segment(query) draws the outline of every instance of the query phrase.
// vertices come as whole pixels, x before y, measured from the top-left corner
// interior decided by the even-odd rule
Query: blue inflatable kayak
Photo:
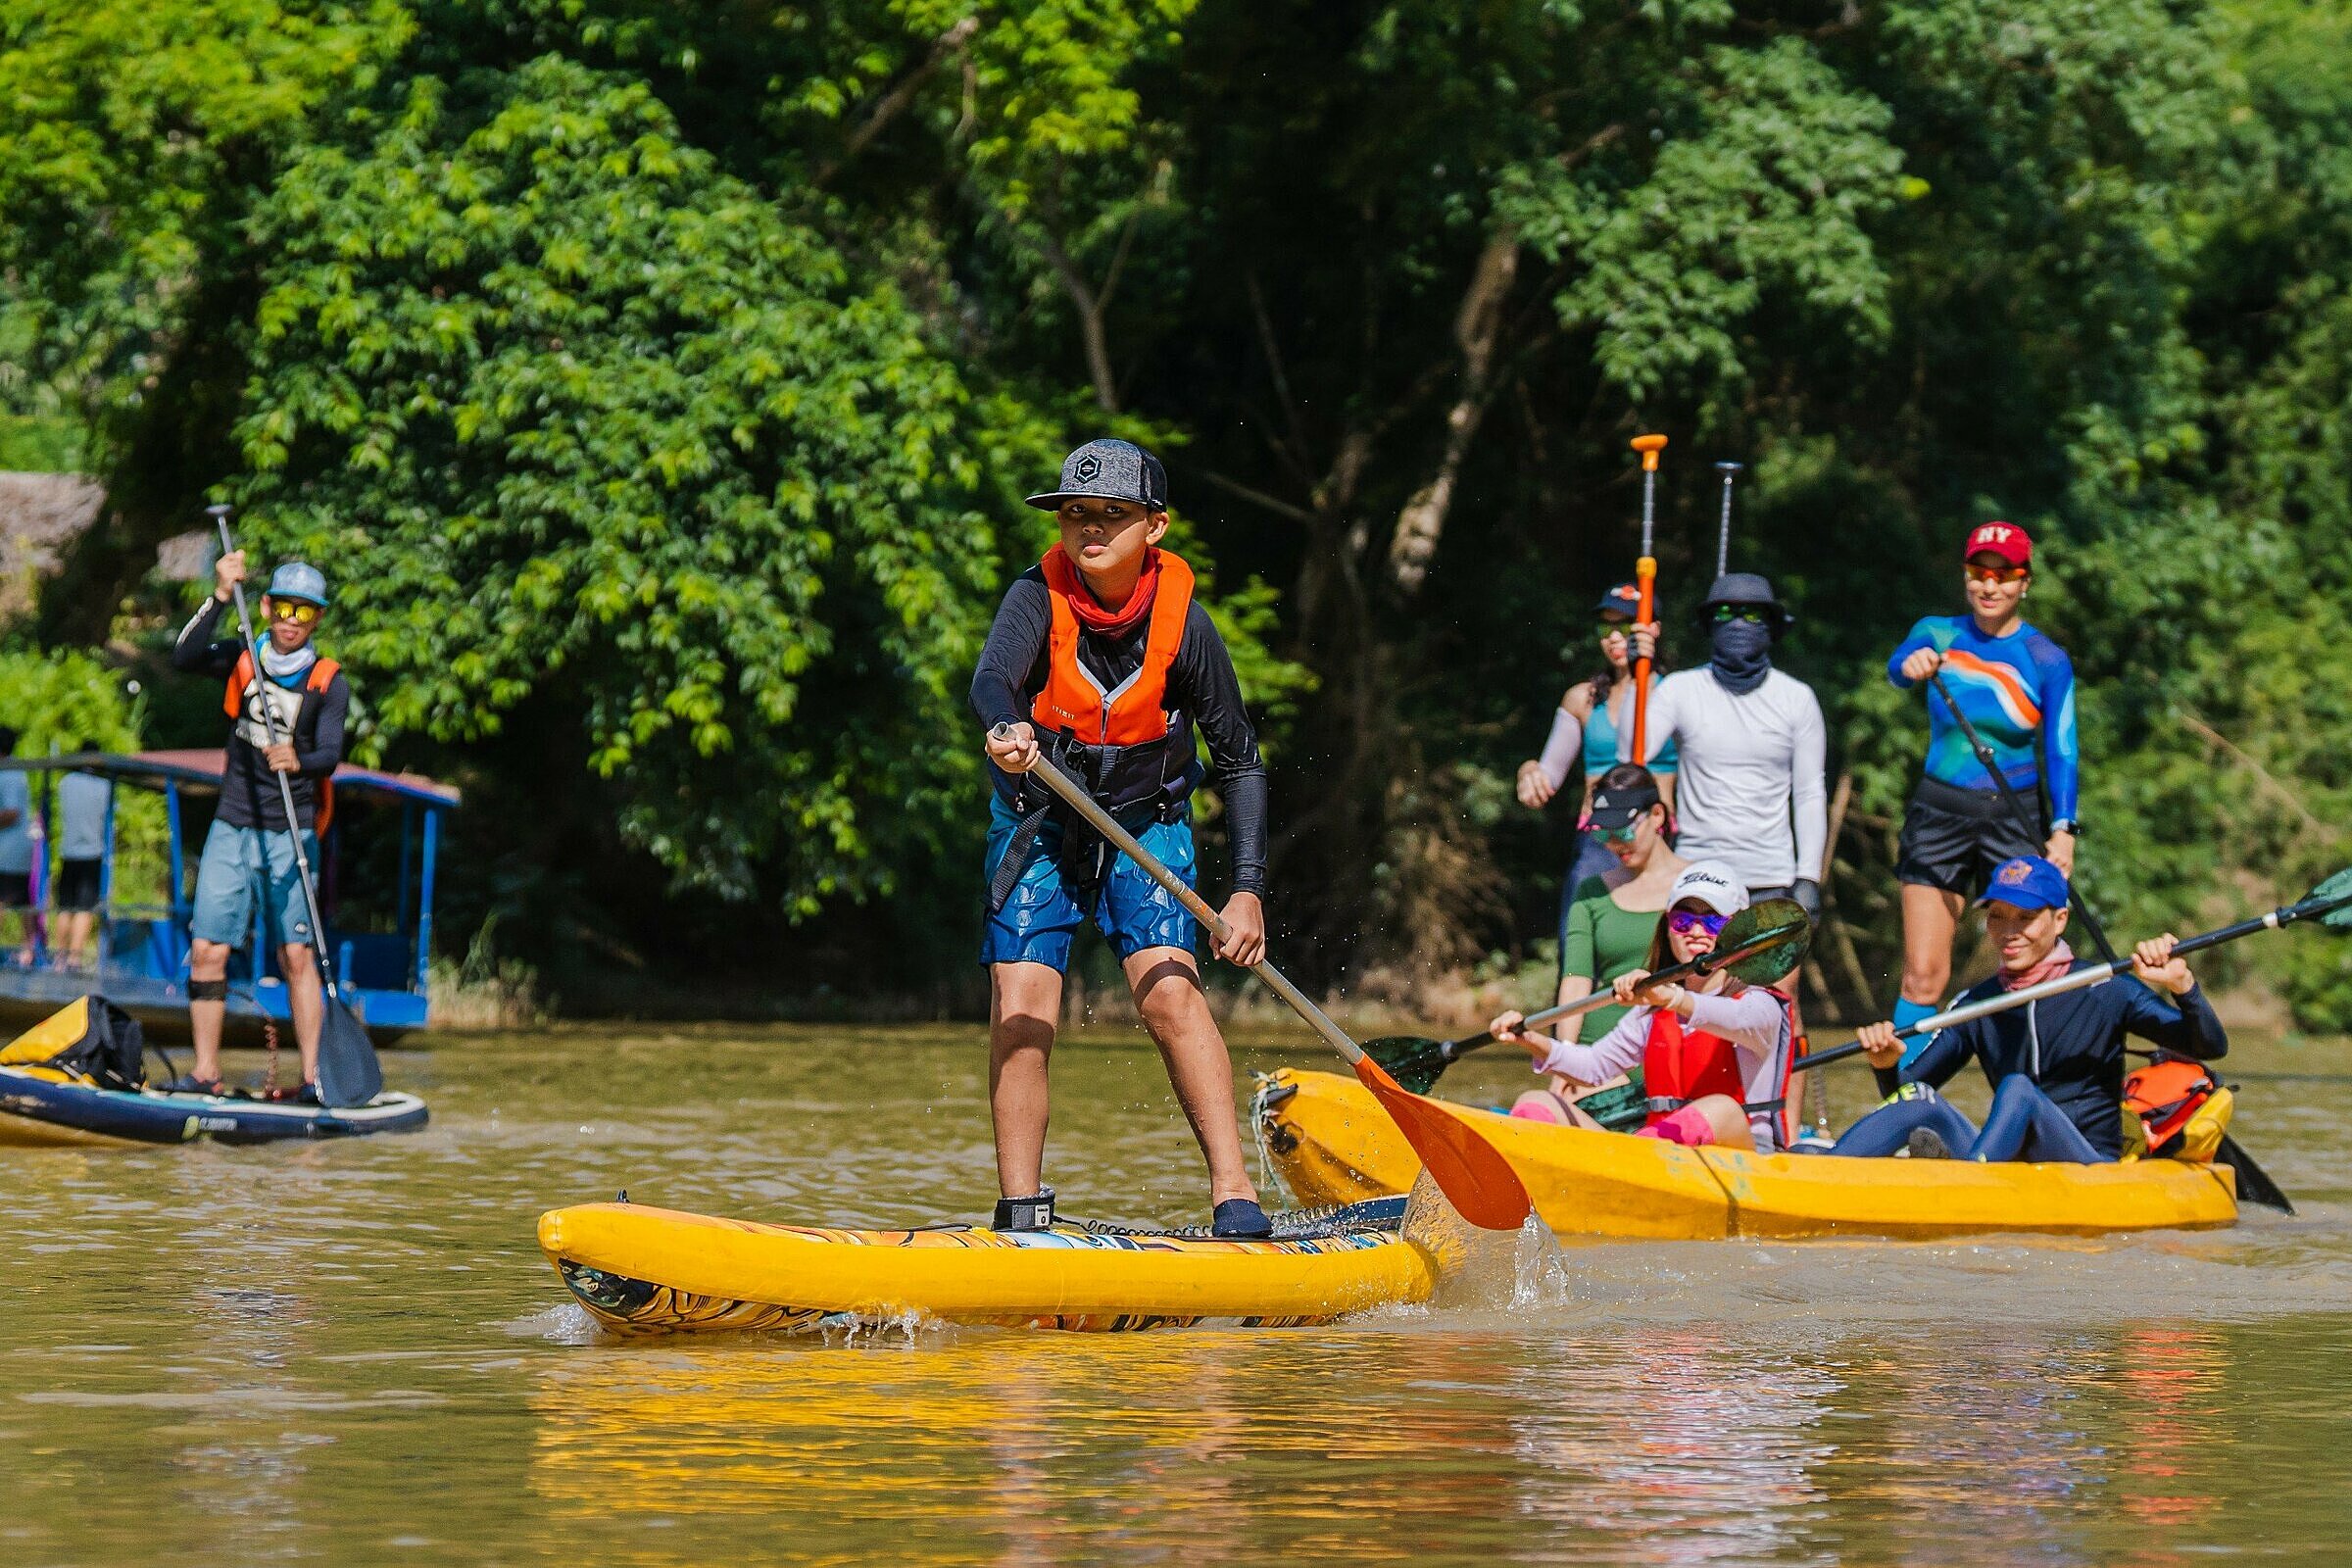
[[[428,1108],[417,1096],[384,1092],[367,1105],[344,1109],[225,1095],[104,1089],[86,1082],[68,1082],[41,1070],[0,1066],[0,1145],[178,1144],[207,1137],[230,1145],[417,1131],[427,1124]]]

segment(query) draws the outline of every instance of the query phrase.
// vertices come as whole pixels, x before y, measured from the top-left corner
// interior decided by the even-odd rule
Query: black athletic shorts
[[[0,872],[0,907],[28,907],[30,904],[30,871]]]
[[[1999,790],[1964,790],[1937,780],[1922,778],[1908,806],[1901,828],[1896,878],[1898,883],[1933,887],[1973,899],[1984,891],[1993,870],[2011,858],[2042,855],[2047,833],[2043,810],[2038,798],[2020,796],[2034,823],[2034,835],[2027,835]]]
[[[100,902],[102,860],[98,858],[68,858],[61,860],[53,891],[55,907],[63,911],[83,911],[96,909]]]

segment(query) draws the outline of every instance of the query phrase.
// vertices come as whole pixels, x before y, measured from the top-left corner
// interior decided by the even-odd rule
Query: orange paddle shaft
[[[1654,491],[1660,456],[1669,439],[1661,434],[1647,434],[1635,437],[1630,445],[1641,455],[1643,473],[1642,551],[1636,566],[1639,595],[1638,623],[1645,626],[1654,623],[1654,596],[1657,565],[1654,556]],[[1637,660],[1635,667],[1634,717],[1630,760],[1646,765],[1646,711],[1653,659],[1645,654]]]

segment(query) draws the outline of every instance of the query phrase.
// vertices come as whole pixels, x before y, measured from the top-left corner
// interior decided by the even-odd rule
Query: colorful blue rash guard
[[[1970,615],[1922,617],[1886,664],[1889,680],[1904,691],[1918,684],[1902,677],[1901,664],[1912,653],[1929,647],[1943,653],[1942,678],[2014,788],[2025,793],[2045,779],[2053,821],[2074,821],[2078,811],[2079,763],[2074,676],[2068,656],[2047,636],[2027,623],[2001,639],[1984,636]],[[1995,788],[1940,696],[1931,688],[1929,701],[1931,727],[1926,775],[1958,789],[1988,790]]]

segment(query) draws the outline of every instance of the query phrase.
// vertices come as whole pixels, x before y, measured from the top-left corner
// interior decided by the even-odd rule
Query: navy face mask
[[[1735,695],[1744,695],[1758,689],[1771,669],[1770,652],[1772,637],[1770,626],[1746,620],[1735,620],[1716,625],[1712,631],[1712,654],[1710,670],[1715,680]]]

